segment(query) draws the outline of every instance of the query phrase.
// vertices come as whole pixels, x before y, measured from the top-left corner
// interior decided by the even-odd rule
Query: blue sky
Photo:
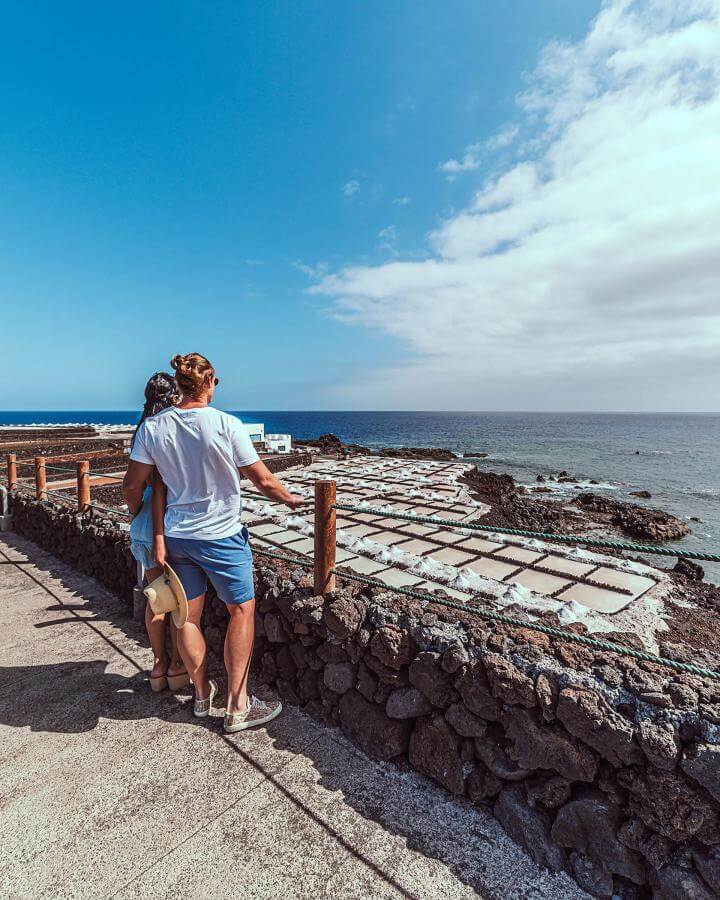
[[[607,335],[608,353],[597,363],[612,387],[608,395],[551,395],[538,389],[538,367],[511,383],[501,377],[491,389],[497,368],[481,343],[454,357],[463,333],[484,331],[489,315],[498,334],[525,334],[534,324],[511,288],[479,297],[482,272],[465,282],[446,263],[458,259],[453,237],[478,210],[473,198],[504,174],[516,179],[524,157],[549,165],[547,155],[588,110],[558,124],[557,86],[549,84],[568,53],[582,54],[602,4],[588,0],[426,3],[408,2],[293,2],[282,3],[20,4],[5,7],[0,47],[0,288],[6,371],[12,388],[2,408],[135,408],[145,379],[176,352],[201,351],[215,363],[223,383],[218,402],[227,408],[627,408],[628,396],[611,356],[617,337]],[[631,405],[668,407],[651,389],[655,374],[640,368],[632,374],[643,389]],[[518,244],[516,233],[488,251],[473,231],[471,253],[474,262]],[[443,287],[424,304],[413,305],[427,282],[428,267],[442,269]],[[562,366],[545,374],[547,385],[568,375]],[[424,320],[430,333],[415,333]]]

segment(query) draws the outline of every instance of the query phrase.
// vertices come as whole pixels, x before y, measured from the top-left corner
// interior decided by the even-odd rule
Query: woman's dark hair
[[[161,411],[177,404],[182,397],[175,377],[165,372],[156,372],[148,381],[145,388],[145,402],[143,410],[134,432],[131,445],[134,441],[137,430],[144,420],[155,415]]]

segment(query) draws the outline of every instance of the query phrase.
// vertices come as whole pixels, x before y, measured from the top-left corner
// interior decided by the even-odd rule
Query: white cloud
[[[428,237],[433,257],[422,262],[394,260],[383,265],[350,267],[326,276],[313,290],[332,297],[335,315],[349,323],[383,331],[397,338],[405,350],[402,360],[342,388],[346,400],[389,408],[639,408],[668,409],[717,408],[717,392],[706,389],[720,371],[720,0],[615,0],[606,3],[582,41],[547,45],[519,103],[527,125],[535,127],[534,155],[509,166],[481,188],[466,208],[452,216]],[[464,172],[474,164],[468,153],[457,165]]]
[[[343,185],[342,190],[343,195],[348,199],[360,191],[360,183],[355,179],[351,179]]]
[[[486,141],[468,145],[461,160],[450,159],[440,164],[439,169],[447,174],[449,180],[453,180],[458,174],[479,169],[486,154],[495,152],[508,146],[512,143],[519,132],[519,127],[513,123],[508,123]]]
[[[381,239],[377,249],[388,252],[394,255],[398,254],[396,248],[397,234],[396,225],[392,224],[378,231],[378,237]]]
[[[392,199],[392,202],[394,205],[403,206],[409,205],[411,202],[411,198],[408,196],[403,196]]]
[[[324,261],[320,261],[313,265],[304,263],[301,261],[296,260],[291,262],[292,266],[305,274],[305,275],[313,280],[317,281],[327,276],[329,269],[329,264]]]

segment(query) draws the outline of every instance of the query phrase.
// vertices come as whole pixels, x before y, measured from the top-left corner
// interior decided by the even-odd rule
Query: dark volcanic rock
[[[464,737],[481,737],[485,734],[487,727],[487,722],[479,718],[470,712],[462,702],[457,702],[450,705],[445,713],[445,719],[453,728],[458,734]]]
[[[345,639],[356,632],[363,623],[366,613],[366,606],[359,597],[340,596],[332,601],[325,612],[325,622],[328,628],[341,639]]]
[[[415,686],[409,686],[392,691],[387,700],[385,710],[389,717],[395,719],[410,719],[429,714],[432,710],[432,706],[425,696]]]
[[[498,794],[503,786],[502,781],[490,772],[482,763],[478,763],[468,777],[466,781],[466,791],[468,796],[473,802],[480,803]]]
[[[650,881],[653,888],[653,900],[695,900],[717,900],[717,894],[711,893],[695,872],[690,869],[677,865],[669,865],[658,871],[650,871]]]
[[[377,759],[388,760],[405,753],[407,749],[411,725],[409,721],[394,720],[387,717],[381,707],[368,701],[356,691],[352,690],[342,695],[339,710],[342,730],[368,755]]]
[[[473,660],[463,669],[455,681],[455,686],[466,706],[476,715],[486,720],[495,721],[500,721],[500,704],[492,695],[489,681],[484,666],[480,660]]]
[[[683,521],[660,509],[648,508],[639,505],[605,497],[585,491],[571,502],[586,511],[601,515],[611,524],[630,536],[642,540],[663,541],[679,539],[690,532],[689,526]]]
[[[508,736],[514,743],[512,754],[519,765],[529,770],[539,769],[552,770],[573,781],[593,782],[598,771],[598,758],[587,746],[569,737],[560,729],[551,725],[543,724],[529,711],[518,708],[507,708],[503,714],[502,720]]]
[[[379,451],[380,456],[391,458],[418,459],[425,459],[441,461],[450,461],[456,458],[454,453],[450,449],[435,448],[400,447],[402,448],[385,448]]]
[[[683,779],[679,770],[669,773],[648,768],[643,770],[625,769],[618,773],[618,782],[630,791],[629,809],[631,813],[639,817],[648,828],[676,842],[687,840],[697,835],[706,838],[712,842],[717,842],[718,817],[717,808],[709,798],[687,778]]]
[[[610,803],[601,792],[590,792],[586,796],[568,803],[561,808],[557,814],[551,832],[553,840],[562,847],[574,849],[586,854],[610,872],[628,879],[640,885],[645,882],[644,867],[641,857],[618,840],[617,831],[622,818],[620,808]]]
[[[538,865],[546,867],[554,871],[559,871],[567,868],[567,858],[565,852],[554,844],[551,837],[552,820],[549,814],[542,810],[532,808],[528,805],[523,788],[519,786],[511,786],[503,789],[494,807],[494,813],[512,839],[525,848]]]
[[[417,721],[410,740],[409,759],[414,768],[438,782],[454,795],[464,794],[464,780],[463,767],[455,737],[442,716],[434,715]]]
[[[593,747],[605,758],[615,766],[640,762],[643,755],[634,739],[634,727],[618,713],[610,707],[601,695],[589,691],[573,688],[567,688],[560,692],[557,710],[557,716],[571,734]]]
[[[704,787],[720,803],[720,745],[700,743],[690,749],[680,767],[697,782]]]
[[[691,560],[681,557],[678,560],[672,571],[690,580],[697,581],[702,581],[704,577],[704,569],[697,563]]]
[[[369,646],[371,654],[384,665],[391,669],[399,670],[413,658],[413,643],[410,634],[406,631],[394,625],[386,625],[377,629],[371,638]]]
[[[434,706],[444,708],[456,699],[457,695],[452,685],[452,677],[442,669],[439,662],[440,658],[438,654],[427,651],[419,654],[412,662],[409,669],[409,677],[410,683],[420,690]]]

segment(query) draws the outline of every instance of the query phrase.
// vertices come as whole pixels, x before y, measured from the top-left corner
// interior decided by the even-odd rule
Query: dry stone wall
[[[584,889],[598,897],[706,900],[720,895],[720,683],[606,652],[598,652],[523,629],[509,629],[389,594],[340,589],[329,598],[315,597],[306,571],[268,563],[256,557],[257,640],[254,666],[261,680],[275,686],[284,699],[345,732],[367,755],[411,766],[434,780],[459,800],[491,808],[510,835],[544,867],[570,872]],[[129,599],[133,570],[127,539],[112,523],[78,517],[35,502],[13,498],[15,528]],[[210,646],[220,654],[226,619],[225,609],[213,596],[206,607],[205,629]]]

